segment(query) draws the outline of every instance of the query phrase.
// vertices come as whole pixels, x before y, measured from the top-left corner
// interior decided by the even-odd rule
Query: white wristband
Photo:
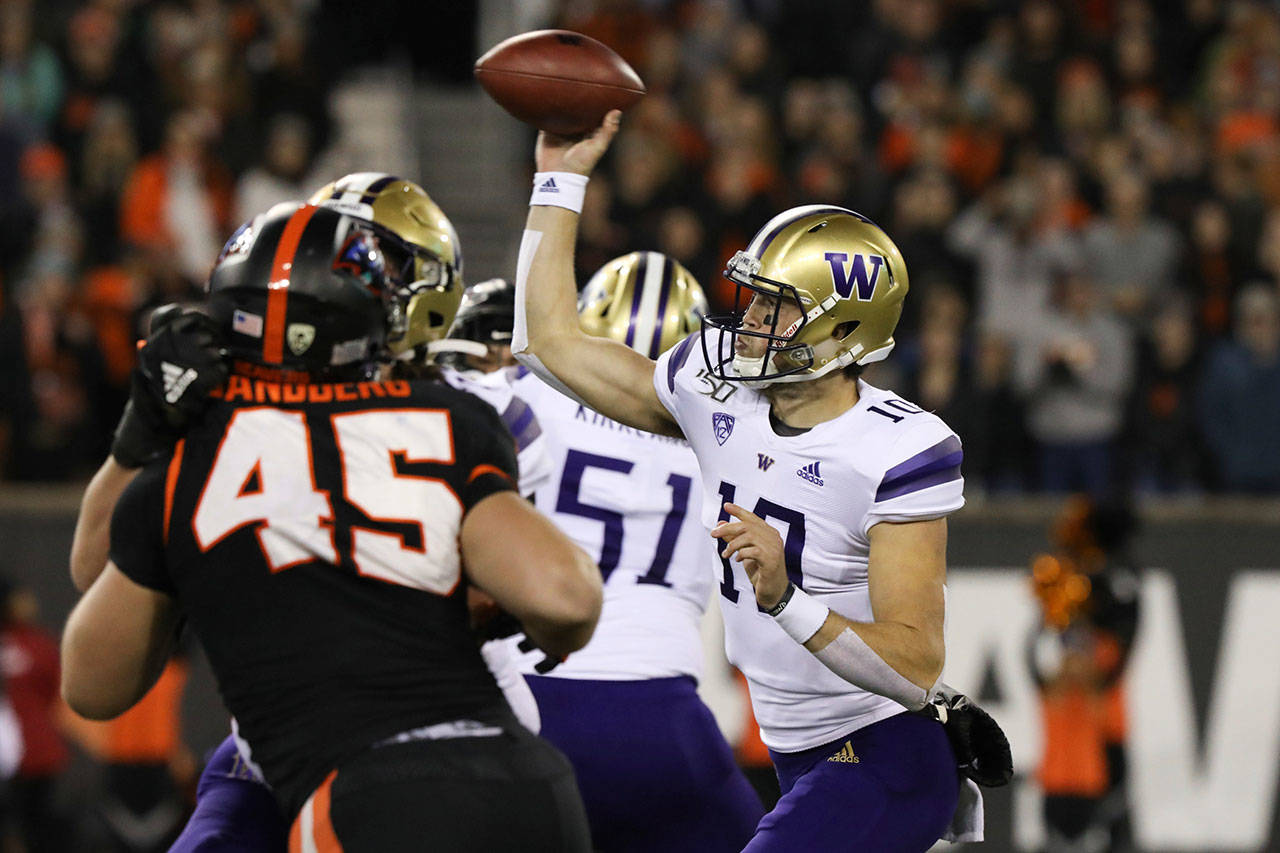
[[[530,206],[558,206],[580,214],[582,210],[585,196],[585,188],[588,182],[588,176],[567,172],[537,172],[534,177],[533,189]]]
[[[803,644],[815,635],[825,622],[830,612],[829,608],[796,587],[784,609],[774,617],[774,621],[796,642]]]

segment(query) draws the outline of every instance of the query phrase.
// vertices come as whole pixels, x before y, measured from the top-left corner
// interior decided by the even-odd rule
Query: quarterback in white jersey
[[[979,799],[967,797],[960,809],[958,766],[970,763],[967,744],[955,747],[934,712],[943,662],[946,515],[962,506],[961,443],[938,418],[858,379],[862,366],[888,356],[908,285],[906,266],[893,241],[872,221],[840,207],[815,205],[789,210],[768,222],[725,271],[739,289],[734,313],[704,319],[704,331],[654,361],[626,347],[581,334],[573,308],[572,250],[587,177],[617,131],[621,114],[615,111],[586,139],[539,136],[533,199],[521,248],[513,351],[528,367],[608,416],[637,429],[687,438],[697,456],[704,482],[704,517],[720,550],[719,576],[729,655],[743,669],[784,793],[776,808],[762,820],[746,850],[926,850],[943,835],[960,841],[981,838]]]
[[[692,337],[658,359],[656,382],[659,399],[676,417],[700,461],[704,478],[703,523],[709,529],[730,518],[721,506],[729,501],[776,525],[782,534],[788,578],[798,587],[853,621],[873,621],[868,582],[869,530],[880,522],[903,522],[941,517],[963,506],[960,441],[940,419],[899,398],[859,380],[859,402],[841,415],[796,435],[778,434],[770,423],[764,396],[711,378],[700,357],[688,358],[700,344]],[[748,680],[754,710],[764,743],[773,750],[793,752],[819,746],[846,732],[903,712],[899,702],[854,686],[831,671],[783,631],[758,605],[740,560],[724,560],[718,589],[726,626],[726,653]]]

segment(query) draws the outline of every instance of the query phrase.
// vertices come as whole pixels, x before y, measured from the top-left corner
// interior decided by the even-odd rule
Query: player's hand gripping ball
[[[561,136],[575,136],[587,133],[599,127],[605,115],[613,109],[625,110],[634,105],[647,91],[635,70],[612,49],[595,39],[565,30],[541,30],[514,36],[493,47],[475,63],[475,76],[487,93],[512,116],[541,130]]]

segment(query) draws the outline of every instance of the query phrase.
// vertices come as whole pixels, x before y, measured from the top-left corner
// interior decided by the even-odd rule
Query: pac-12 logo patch
[[[735,420],[733,416],[723,412],[717,412],[712,415],[713,428],[716,439],[720,445],[724,445],[733,431]]]

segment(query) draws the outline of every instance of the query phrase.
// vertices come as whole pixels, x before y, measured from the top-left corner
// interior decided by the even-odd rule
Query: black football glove
[[[137,363],[131,375],[130,397],[114,435],[110,454],[125,468],[141,467],[166,455],[193,420],[207,408],[211,391],[225,383],[228,373],[221,337],[213,320],[203,313],[171,304],[159,308],[152,314],[148,338],[138,353]]]
[[[524,633],[525,629],[519,619],[501,608],[496,608],[493,613],[486,616],[474,629],[479,642],[484,643],[492,640],[501,639]],[[539,648],[527,635],[522,637],[517,647],[520,652],[527,653],[537,650],[543,653],[543,659],[535,665],[535,671],[540,674],[547,674],[562,662]]]
[[[998,787],[1008,784],[1013,774],[1011,751],[1006,736],[992,717],[966,696],[946,686],[942,685],[930,704],[918,712],[941,722],[955,754],[959,771],[979,785],[986,787]]]
[[[503,639],[514,635],[523,633],[524,629],[519,619],[500,608],[495,608],[492,614],[487,616],[480,623],[475,626],[474,631],[479,642],[483,643],[498,639]]]
[[[542,649],[531,639],[526,635],[520,642],[517,647],[521,652],[527,653],[537,651],[543,653],[543,659],[534,666],[536,672],[541,675],[545,675],[555,669],[564,660],[554,657]]]

